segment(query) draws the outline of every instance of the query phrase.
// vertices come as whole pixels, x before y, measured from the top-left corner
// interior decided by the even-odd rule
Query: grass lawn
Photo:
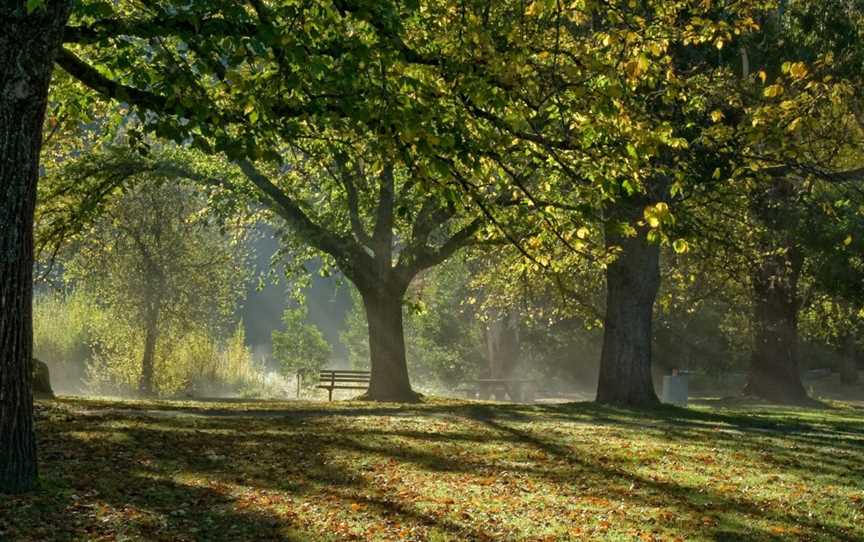
[[[584,404],[528,406],[433,400],[413,408],[362,403],[186,402],[147,402],[64,399],[36,404],[43,491],[21,497],[0,497],[0,540],[238,540],[496,540],[864,540],[864,405],[836,403],[820,410],[749,407],[745,410],[704,407],[639,413]]]

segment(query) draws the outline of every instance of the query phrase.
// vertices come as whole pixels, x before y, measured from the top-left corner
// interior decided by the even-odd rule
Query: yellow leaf
[[[590,230],[586,227],[582,226],[584,227],[580,227],[577,231],[576,234],[579,239],[584,239],[590,234]]]
[[[673,242],[673,248],[676,253],[682,254],[688,252],[689,248],[688,243],[682,239],[678,239]]]
[[[719,110],[713,110],[715,111],[711,112],[710,116],[713,122],[717,123],[719,122],[725,118],[725,116],[723,112]]]
[[[797,79],[803,79],[807,75],[808,71],[806,65],[802,62],[795,62],[789,67],[789,71],[791,75]]]
[[[767,79],[767,75],[765,71],[764,70],[760,70],[758,74],[759,77],[763,84],[765,83]]]
[[[853,238],[851,234],[849,234],[844,240],[843,242],[844,246],[848,246],[852,244]]]
[[[650,60],[646,55],[642,54],[636,59],[630,61],[625,65],[624,69],[628,76],[632,78],[637,78],[645,72],[650,66]]]
[[[783,94],[784,90],[783,86],[779,84],[775,84],[767,87],[764,89],[763,93],[765,97],[771,98],[779,96]]]

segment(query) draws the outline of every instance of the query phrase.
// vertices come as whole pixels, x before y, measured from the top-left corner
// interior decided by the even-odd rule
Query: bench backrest
[[[369,371],[354,370],[321,370],[319,373],[320,384],[324,384],[337,385],[341,383],[354,383],[367,384],[370,382],[371,374]]]

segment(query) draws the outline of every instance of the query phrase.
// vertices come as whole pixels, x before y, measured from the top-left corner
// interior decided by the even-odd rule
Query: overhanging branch
[[[127,102],[143,108],[158,111],[166,111],[171,105],[167,98],[158,94],[122,84],[110,79],[99,72],[67,49],[61,48],[57,55],[56,61],[65,71],[91,89],[109,98],[123,102]]]
[[[355,266],[367,265],[370,258],[360,246],[349,238],[338,236],[312,221],[296,202],[276,186],[251,162],[247,160],[241,160],[239,165],[244,174],[261,192],[269,202],[269,207],[286,221],[296,234],[313,247],[334,257],[342,270],[346,275],[350,275]]]

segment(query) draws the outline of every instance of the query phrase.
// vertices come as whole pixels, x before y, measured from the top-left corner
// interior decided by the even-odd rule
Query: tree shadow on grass
[[[730,512],[745,518],[766,519],[778,524],[802,527],[812,535],[821,536],[829,535],[836,540],[849,539],[847,532],[813,518],[806,518],[781,511],[764,511],[756,503],[740,498],[732,498],[705,487],[690,487],[666,480],[662,481],[635,474],[612,464],[587,460],[577,455],[569,448],[538,436],[534,433],[498,422],[493,418],[484,418],[484,422],[496,431],[510,435],[515,439],[562,460],[581,472],[593,472],[609,482],[623,482],[633,487],[648,488],[652,494],[662,495],[664,501],[671,499],[679,509],[697,515],[707,512],[706,502],[711,503],[710,509],[727,516]],[[715,539],[733,539],[747,534],[752,539],[784,539],[769,531],[754,532],[753,524],[746,525],[741,521],[727,518],[723,521],[724,529],[716,533]],[[644,498],[643,493],[620,492],[610,489],[607,493],[624,500],[631,500],[635,494],[639,500]]]
[[[224,494],[214,488],[185,486],[164,478],[156,478],[125,473],[125,488],[107,487],[93,478],[87,486],[72,477],[59,478],[55,472],[43,473],[42,487],[39,491],[13,499],[0,508],[0,540],[17,541],[141,540],[154,541],[190,542],[194,541],[237,542],[256,540],[279,542],[305,542],[313,539],[269,514],[250,509],[238,510]]]
[[[111,412],[103,416],[71,417],[64,415],[56,420],[39,420],[44,478],[49,488],[15,501],[6,511],[28,511],[24,514],[0,512],[2,531],[12,540],[53,540],[112,539],[115,535],[133,540],[281,540],[363,540],[361,523],[353,531],[339,524],[322,526],[301,521],[303,510],[293,498],[305,497],[307,502],[323,501],[347,511],[357,502],[397,525],[420,525],[451,536],[453,540],[488,540],[482,532],[421,511],[395,498],[377,494],[354,472],[329,461],[341,437],[330,434],[324,426],[307,431],[302,419],[291,420],[288,432],[283,424],[274,427],[268,420],[209,419],[160,419],[122,418]]]
[[[787,445],[808,446],[790,468],[803,475],[809,469],[825,468],[832,449],[818,449],[811,443],[843,441],[860,436],[859,427],[843,422],[776,421],[768,417],[673,409],[637,413],[587,404],[544,406],[462,404],[396,408],[371,405],[341,405],[338,410],[307,409],[276,416],[219,416],[159,418],[124,415],[108,404],[101,414],[40,419],[43,471],[55,488],[31,499],[29,513],[17,514],[0,511],[0,524],[9,523],[21,534],[45,524],[51,527],[71,525],[79,537],[37,537],[33,540],[97,539],[127,529],[129,534],[145,540],[312,540],[363,539],[364,524],[376,523],[400,533],[398,526],[445,534],[453,540],[507,540],[509,535],[488,531],[468,518],[449,515],[440,507],[419,506],[412,497],[402,496],[403,482],[384,483],[378,476],[382,464],[389,463],[391,469],[429,473],[434,479],[447,480],[487,476],[498,480],[511,471],[544,487],[566,488],[582,481],[584,493],[651,507],[674,506],[683,516],[696,517],[709,512],[719,518],[716,525],[702,526],[702,538],[778,540],[785,537],[748,524],[754,520],[803,529],[801,536],[828,539],[851,539],[847,531],[817,518],[806,518],[784,509],[761,510],[761,503],[634,472],[631,465],[602,450],[574,450],[558,435],[543,432],[556,424],[582,424],[650,435],[673,442],[694,442],[723,427],[739,435],[733,440],[713,439],[713,446],[762,454],[763,460],[792,454]],[[476,452],[481,446],[502,446],[512,453],[532,449],[556,459],[553,463],[508,462]],[[837,479],[862,459],[836,462]],[[341,533],[339,523],[328,523],[327,516],[336,514],[350,525]],[[850,434],[831,441],[832,427]],[[300,504],[312,502],[319,510],[306,511]],[[859,449],[857,444],[844,443],[848,450]],[[455,454],[465,449],[474,455]]]

